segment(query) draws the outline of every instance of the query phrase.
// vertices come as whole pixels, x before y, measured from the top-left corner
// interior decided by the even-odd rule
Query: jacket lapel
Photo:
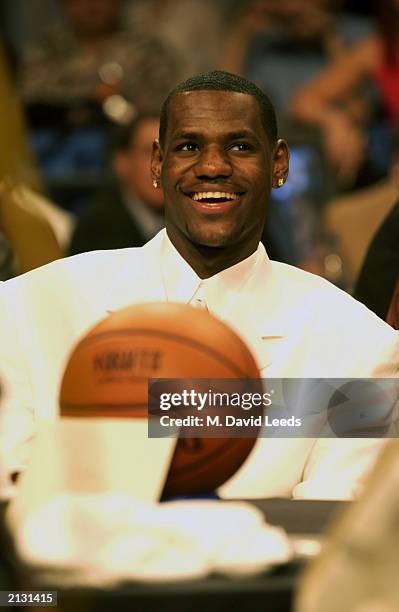
[[[150,241],[140,249],[131,249],[121,269],[117,274],[107,293],[106,314],[133,304],[166,300],[166,293],[162,280],[161,271],[159,263],[160,257],[160,249],[163,237],[163,230]]]
[[[287,321],[282,312],[283,297],[281,287],[275,276],[271,262],[266,256],[260,258],[256,265],[253,273],[230,309],[225,312],[222,318],[232,326],[242,337],[254,355],[261,373],[265,371],[267,373],[285,342],[288,331]]]

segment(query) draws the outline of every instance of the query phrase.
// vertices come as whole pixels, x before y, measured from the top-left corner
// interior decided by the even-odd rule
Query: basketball
[[[148,416],[148,379],[194,379],[259,379],[259,370],[251,353],[241,338],[227,325],[204,310],[177,303],[150,303],[130,306],[113,313],[89,330],[72,351],[63,376],[60,393],[61,417],[131,418]],[[253,437],[210,438],[179,438],[173,456],[164,490],[164,496],[204,493],[212,491],[234,474],[250,453],[257,438]]]

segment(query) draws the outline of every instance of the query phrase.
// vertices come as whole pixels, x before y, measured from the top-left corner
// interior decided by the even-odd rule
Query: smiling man
[[[164,104],[161,116],[160,142],[155,144],[153,160],[153,176],[158,185],[162,182],[166,204],[166,215],[169,238],[180,253],[202,278],[208,277],[245,259],[257,249],[262,233],[271,187],[281,186],[288,176],[288,150],[285,141],[277,139],[277,128],[275,114],[270,102],[254,85],[226,73],[217,72],[187,81],[173,91]],[[233,91],[222,90],[228,87]]]
[[[0,378],[3,382],[2,427],[0,434],[0,464],[3,495],[12,494],[12,476],[23,469],[29,457],[29,442],[39,421],[55,418],[60,379],[71,348],[88,329],[108,313],[133,303],[160,301],[188,303],[201,306],[233,327],[251,348],[263,377],[324,378],[355,378],[377,376],[398,376],[399,362],[398,333],[355,300],[325,280],[284,264],[270,261],[263,246],[259,243],[271,189],[283,185],[288,173],[288,151],[286,143],[278,138],[275,114],[269,99],[254,85],[237,76],[222,72],[212,72],[188,80],[172,91],[162,107],[159,140],[154,143],[152,165],[154,187],[163,187],[167,227],[143,247],[87,253],[50,264],[29,274],[3,284],[0,295]],[[367,439],[336,439],[331,431],[330,438],[260,438],[241,469],[221,488],[221,494],[228,497],[353,498],[380,447],[380,441]]]

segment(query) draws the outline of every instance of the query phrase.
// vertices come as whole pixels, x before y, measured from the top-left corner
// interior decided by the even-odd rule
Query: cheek
[[[190,179],[190,175],[191,165],[187,163],[182,163],[181,159],[175,159],[169,156],[165,158],[162,166],[161,173],[163,183],[167,189],[174,192],[179,191],[179,186],[182,181],[186,181]]]
[[[271,191],[272,181],[271,176],[263,171],[259,172],[253,173],[249,179],[250,189],[253,195],[257,197],[257,198],[266,196]]]
[[[238,181],[240,178],[252,187],[252,189],[257,190],[262,189],[263,187],[271,182],[271,175],[270,162],[271,161],[262,156],[251,159],[243,160],[234,162],[233,169],[234,174]]]
[[[262,169],[255,173],[253,177],[253,184],[255,185],[260,189],[262,189],[266,187],[271,184],[272,179],[270,171],[267,169],[266,171]]]

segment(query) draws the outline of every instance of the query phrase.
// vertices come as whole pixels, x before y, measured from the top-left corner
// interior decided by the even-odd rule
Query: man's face
[[[159,123],[158,119],[152,118],[146,118],[141,121],[133,137],[127,150],[116,154],[113,161],[114,169],[122,185],[124,191],[133,198],[137,198],[151,208],[159,210],[163,208],[163,194],[161,189],[154,189],[152,182],[150,169],[151,161],[151,155],[153,142],[157,138],[159,129]]]
[[[284,179],[288,171],[288,154],[285,144],[281,140],[275,148],[270,144],[262,124],[258,102],[253,96],[239,93],[220,91],[194,91],[176,95],[171,101],[168,114],[168,127],[163,147],[155,146],[152,165],[154,178],[161,179],[165,200],[166,225],[169,237],[184,256],[184,246],[190,243],[198,246],[217,247],[234,247],[238,252],[248,250],[248,240],[256,246],[262,232],[267,205],[274,175],[274,183],[281,177],[275,173],[278,165]],[[283,165],[276,163],[282,157]]]

